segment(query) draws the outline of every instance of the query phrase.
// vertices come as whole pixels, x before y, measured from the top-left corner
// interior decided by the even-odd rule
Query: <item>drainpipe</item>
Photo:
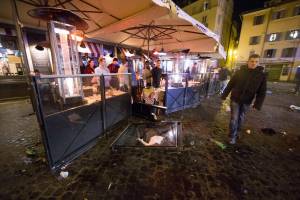
[[[22,53],[22,61],[24,65],[25,74],[27,77],[27,81],[29,85],[30,83],[29,79],[28,77],[30,73],[29,64],[27,57],[27,55],[25,49],[25,45],[23,40],[24,36],[22,30],[22,25],[19,19],[18,11],[17,9],[16,0],[11,0],[12,11],[13,19],[15,23],[16,31],[19,47]]]
[[[271,7],[267,16],[268,17],[267,20],[267,26],[266,24],[265,32],[263,36],[263,40],[262,43],[263,41],[262,45],[261,54],[262,56],[261,57],[265,56],[264,55],[265,42],[265,38],[267,34],[268,29],[270,21],[271,13],[272,13],[272,9]]]
[[[227,55],[225,63],[227,63],[228,59],[228,54],[231,41],[232,30],[233,22],[231,22],[230,29],[229,37],[228,40],[227,51]],[[232,68],[232,62],[231,64],[231,70]]]
[[[296,43],[295,48],[295,53],[293,57],[293,59],[291,65],[291,70],[289,70],[288,78],[287,81],[290,81],[291,77],[291,75],[293,71],[294,66],[297,54],[297,51],[299,47],[300,41],[300,39],[296,39],[298,40],[294,43]]]

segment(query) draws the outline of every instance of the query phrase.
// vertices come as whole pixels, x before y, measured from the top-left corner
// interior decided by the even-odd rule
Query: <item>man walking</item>
[[[253,100],[255,98],[253,106],[256,110],[260,110],[262,106],[266,93],[266,75],[263,71],[263,67],[259,66],[258,67],[258,63],[260,56],[256,54],[252,54],[249,58],[246,66],[241,66],[240,70],[237,71],[230,80],[221,97],[224,101],[231,91],[231,100],[230,104],[231,110],[231,117],[229,126],[230,132],[230,144],[235,144],[238,136],[238,131],[240,131],[242,124],[244,120],[245,114]]]

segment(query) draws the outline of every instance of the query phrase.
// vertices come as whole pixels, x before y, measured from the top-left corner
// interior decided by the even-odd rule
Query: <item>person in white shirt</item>
[[[99,58],[98,63],[99,61],[99,66],[95,68],[95,74],[97,74],[97,75],[101,74],[105,75],[110,74],[110,72],[108,68],[106,66],[105,62],[105,58]],[[109,76],[105,76],[105,87],[110,87],[110,84],[109,84],[111,77]],[[98,75],[96,78],[98,85],[100,81],[99,76]]]

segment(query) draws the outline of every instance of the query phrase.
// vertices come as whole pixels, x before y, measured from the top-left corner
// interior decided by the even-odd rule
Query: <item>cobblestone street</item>
[[[288,106],[293,105],[300,106],[300,96],[295,96],[291,91],[294,85],[286,83],[269,83],[268,87],[269,93],[266,98],[262,111],[249,111],[246,120],[242,136],[237,145],[232,146],[228,145],[228,127],[229,115],[228,108],[229,100],[222,102],[217,95],[205,99],[200,106],[170,115],[166,120],[179,119],[183,122],[182,148],[177,150],[163,149],[122,149],[114,152],[109,147],[124,126],[115,131],[107,138],[100,139],[96,146],[72,162],[65,170],[69,172],[69,176],[64,179],[52,173],[46,163],[36,117],[28,100],[0,103],[0,199],[112,199],[123,199],[127,200],[136,199],[223,199],[283,199],[296,200],[300,198],[300,111],[291,111]],[[273,135],[268,135],[261,132],[261,128],[272,128],[277,132]],[[226,144],[226,149],[220,148],[220,143]],[[135,117],[134,121],[143,121]],[[246,133],[247,129],[251,130],[250,134]]]

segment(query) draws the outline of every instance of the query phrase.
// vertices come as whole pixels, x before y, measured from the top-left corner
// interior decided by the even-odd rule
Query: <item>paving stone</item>
[[[6,116],[0,126],[0,170],[0,189],[0,199],[36,199],[40,198],[47,199],[158,199],[282,199],[299,199],[299,169],[300,153],[299,136],[300,130],[297,122],[300,114],[281,109],[300,100],[299,98],[281,90],[286,91],[287,86],[279,84],[280,89],[267,97],[263,110],[258,113],[248,112],[245,124],[245,129],[251,129],[253,134],[243,136],[236,146],[229,146],[223,151],[211,142],[210,138],[226,143],[227,137],[229,114],[220,109],[222,103],[216,96],[203,101],[199,108],[189,109],[183,113],[183,140],[185,148],[177,152],[167,150],[145,149],[140,150],[134,149],[120,150],[113,153],[108,147],[116,136],[111,135],[108,139],[102,140],[93,148],[76,160],[66,169],[70,174],[67,179],[59,180],[50,172],[48,167],[42,162],[33,162],[25,168],[21,158],[25,156],[25,148],[32,146],[42,150],[40,135],[35,116],[21,117],[25,113],[32,112],[30,105],[23,101],[4,105],[0,103],[0,116]],[[261,127],[271,127],[284,130],[289,134],[284,137],[279,136],[267,136],[259,133]],[[170,116],[178,120],[181,114],[175,113]],[[288,148],[293,148],[293,153],[289,152]],[[107,190],[111,182],[111,187]]]

